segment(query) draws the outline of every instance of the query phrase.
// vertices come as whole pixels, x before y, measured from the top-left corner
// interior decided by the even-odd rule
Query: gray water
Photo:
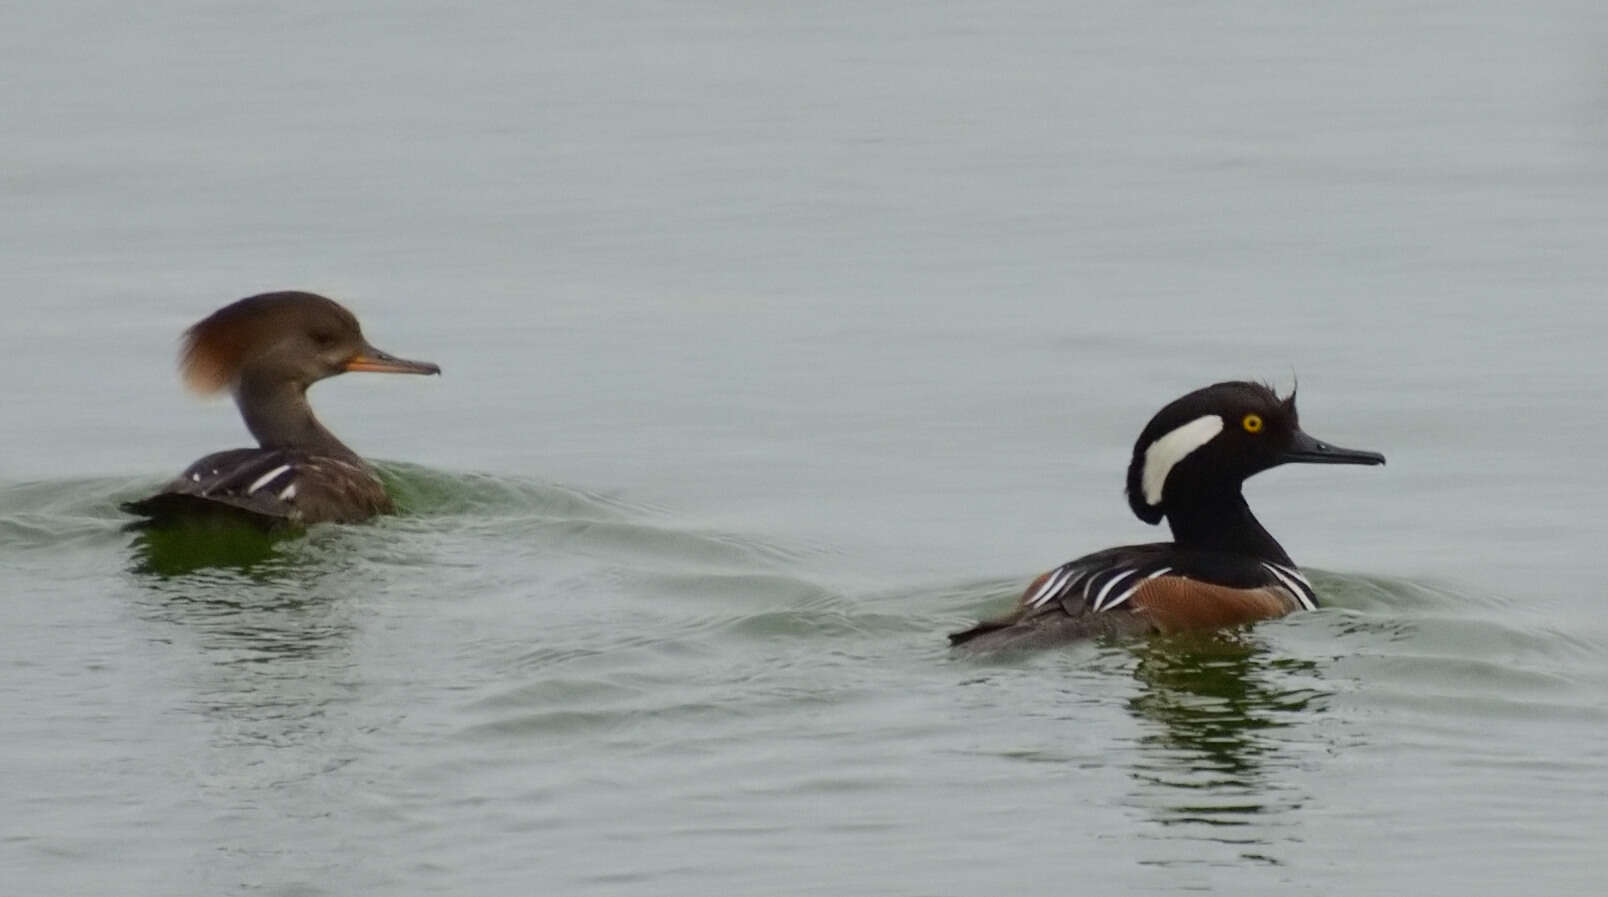
[[[13,894],[471,894],[1594,893],[1608,869],[1608,699],[1602,334],[1608,321],[1608,17],[1596,3],[724,3],[675,4],[13,4],[0,13],[0,297],[0,568],[0,879]],[[1068,649],[986,663],[950,657],[942,634],[1003,607],[1038,572],[1089,550],[1157,536],[1127,513],[1120,480],[1135,434],[1166,400],[1220,378],[1295,379],[1308,431],[1390,456],[1389,467],[1278,469],[1250,483],[1252,505],[1319,585],[1326,608],[1237,632]],[[228,300],[276,287],[321,290],[352,306],[379,347],[442,364],[442,379],[343,376],[311,394],[327,424],[383,467],[404,514],[204,561],[123,532],[116,503],[150,490],[204,452],[246,443],[233,407],[185,395],[172,369],[179,331]]]

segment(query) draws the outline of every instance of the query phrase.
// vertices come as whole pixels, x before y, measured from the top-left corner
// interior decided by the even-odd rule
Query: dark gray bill
[[[1385,457],[1377,452],[1343,448],[1320,441],[1301,431],[1297,431],[1291,444],[1280,457],[1280,463],[1303,463],[1381,465],[1386,463]]]

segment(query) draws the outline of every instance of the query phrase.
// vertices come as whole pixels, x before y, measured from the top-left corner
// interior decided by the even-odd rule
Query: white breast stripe
[[[1312,587],[1310,582],[1298,569],[1280,564],[1272,564],[1272,566],[1292,577],[1305,586],[1311,591]]]
[[[1127,569],[1111,577],[1096,596],[1092,606],[1095,611],[1106,610],[1108,606],[1104,604],[1106,598],[1116,584],[1135,574],[1138,570],[1132,569]]]
[[[1145,500],[1150,506],[1158,506],[1162,501],[1165,482],[1171,470],[1188,455],[1217,436],[1224,429],[1223,417],[1209,413],[1180,426],[1158,438],[1146,448],[1141,482]]]
[[[1310,601],[1315,610],[1316,604],[1316,592],[1309,580],[1301,573],[1296,568],[1278,564],[1273,564],[1275,568],[1291,577],[1302,587],[1305,598]]]
[[[284,464],[261,476],[248,487],[245,494],[250,495],[286,471],[290,469],[290,464]]]
[[[1263,566],[1275,575],[1288,590],[1292,592],[1304,609],[1309,610],[1316,610],[1315,596],[1309,584],[1298,574],[1294,580],[1280,565],[1263,562]],[[1301,579],[1300,585],[1295,581]]]

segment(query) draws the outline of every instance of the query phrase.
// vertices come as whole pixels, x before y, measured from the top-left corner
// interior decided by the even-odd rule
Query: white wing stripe
[[[1133,585],[1123,591],[1113,598],[1103,609],[1108,611],[1116,608],[1120,606],[1132,596],[1143,583],[1141,582]]]
[[[1036,606],[1046,601],[1052,595],[1059,584],[1071,571],[1065,567],[1054,572],[1045,579],[1043,583],[1029,598],[1026,603],[1030,606]]]
[[[1045,592],[1045,599],[1051,598],[1057,594],[1071,582],[1074,581],[1079,572],[1076,567],[1067,567],[1055,577],[1052,587]]]
[[[1077,570],[1079,571],[1063,586],[1064,591],[1069,592],[1077,586],[1086,577],[1091,575],[1091,571],[1085,568]]]
[[[1141,582],[1136,583],[1125,590],[1106,605],[1106,610],[1110,610],[1120,606],[1130,598],[1143,586],[1144,582],[1154,579],[1171,571],[1172,567],[1163,567],[1145,576]]]
[[[260,477],[250,485],[246,491],[245,495],[251,495],[264,486],[286,471],[290,469],[290,464],[283,464]]]
[[[1104,603],[1107,596],[1117,584],[1138,571],[1134,569],[1128,569],[1116,574],[1109,579],[1096,596],[1093,605],[1095,611],[1106,610],[1108,606]]]

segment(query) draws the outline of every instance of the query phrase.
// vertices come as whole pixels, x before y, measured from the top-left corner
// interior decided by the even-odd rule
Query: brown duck
[[[203,518],[229,517],[271,528],[326,522],[355,522],[394,510],[392,502],[372,467],[317,421],[305,394],[313,383],[349,371],[421,374],[440,374],[437,364],[399,359],[368,344],[354,315],[333,300],[311,293],[290,291],[259,294],[225,306],[186,330],[179,364],[186,383],[198,393],[211,394],[229,390],[258,446],[211,453],[195,462],[156,495],[121,506],[156,526]]]

